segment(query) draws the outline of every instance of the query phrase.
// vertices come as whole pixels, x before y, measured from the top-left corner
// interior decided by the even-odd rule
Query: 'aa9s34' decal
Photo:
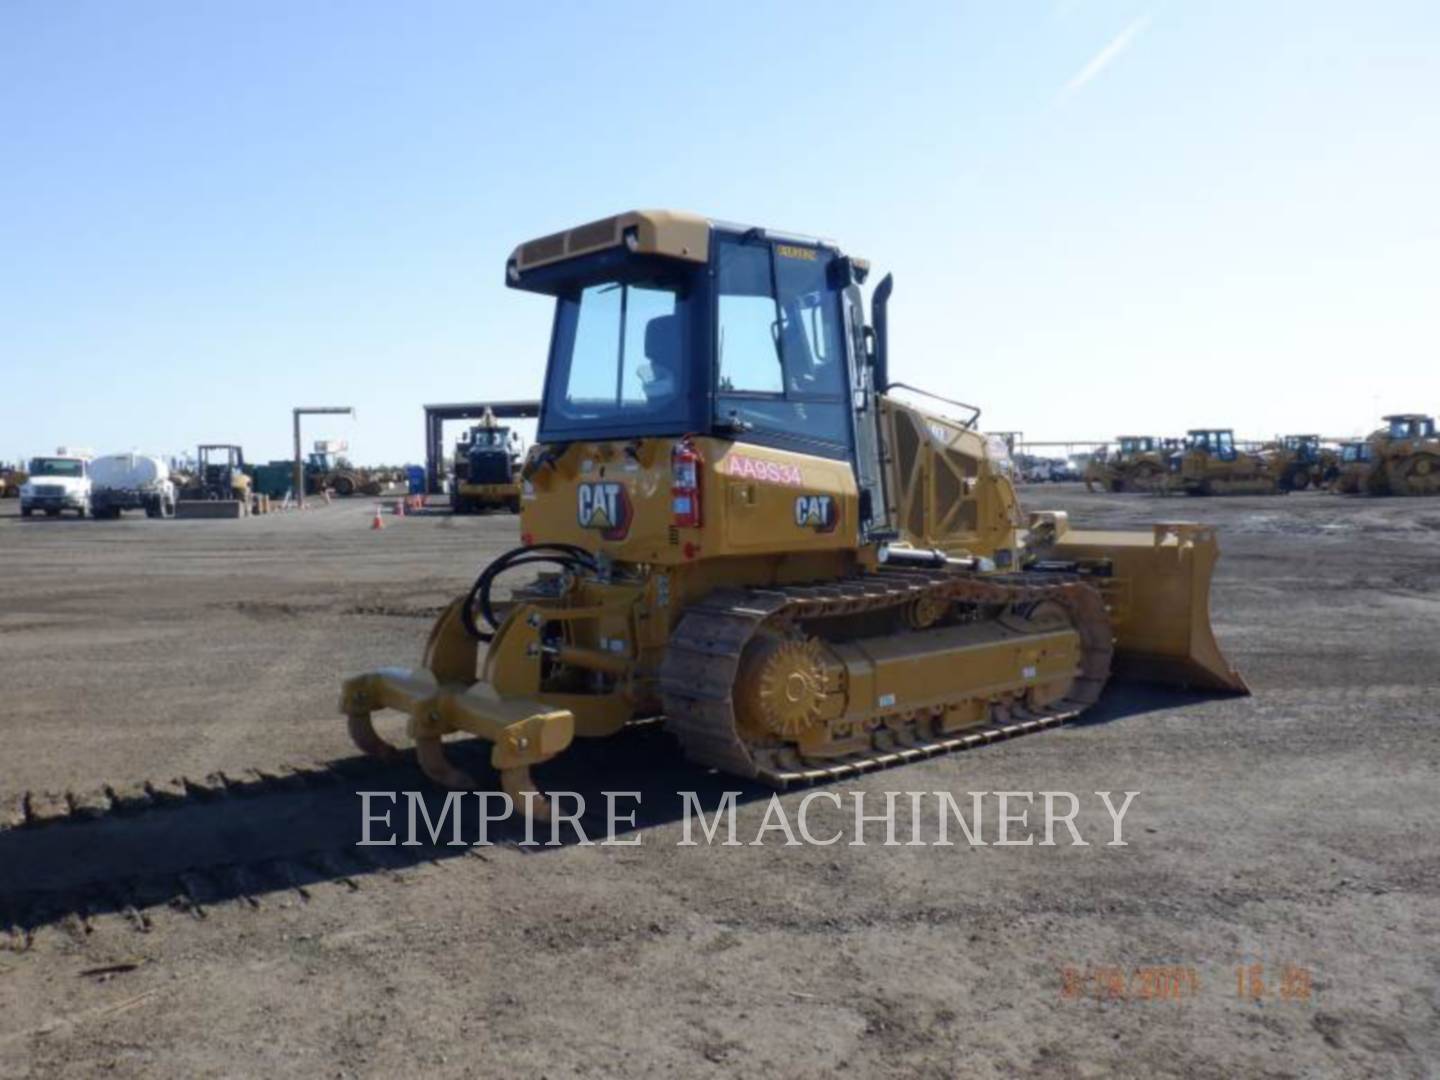
[[[628,533],[632,516],[631,504],[623,484],[616,482],[588,482],[577,485],[577,516],[580,527],[599,530],[604,540],[623,540]]]

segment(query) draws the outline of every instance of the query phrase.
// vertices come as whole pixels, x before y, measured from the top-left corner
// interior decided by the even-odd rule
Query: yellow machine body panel
[[[849,463],[796,452],[709,437],[687,440],[699,457],[701,520],[696,528],[672,525],[671,456],[680,440],[668,438],[572,443],[556,456],[536,447],[526,468],[521,525],[522,535],[580,546],[619,560],[664,566],[689,565],[704,561],[760,556],[770,559],[817,553],[855,553],[859,491]]]
[[[1012,552],[1016,530],[1021,521],[1018,501],[1010,477],[996,467],[985,437],[952,419],[927,412],[891,397],[880,397],[880,416],[891,452],[887,480],[891,518],[907,543],[959,555]],[[1002,555],[998,561],[1004,565],[1009,557]]]

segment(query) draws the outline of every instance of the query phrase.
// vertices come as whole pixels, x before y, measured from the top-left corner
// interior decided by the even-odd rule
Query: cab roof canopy
[[[526,271],[581,256],[623,246],[633,253],[666,257],[702,264],[708,261],[711,229],[719,229],[738,234],[757,233],[767,238],[838,250],[834,242],[814,237],[723,222],[685,211],[661,210],[632,210],[529,241],[515,248],[507,263],[507,278],[515,285]]]

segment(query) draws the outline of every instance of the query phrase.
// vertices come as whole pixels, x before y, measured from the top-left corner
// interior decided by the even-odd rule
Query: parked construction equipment
[[[1422,414],[1397,414],[1384,417],[1385,427],[1375,432],[1370,439],[1376,467],[1371,477],[1371,489],[1374,493],[1407,496],[1440,494],[1440,438],[1437,434],[1434,417]]]
[[[0,466],[0,498],[18,498],[22,487],[28,479],[29,474],[21,465],[9,466]]]
[[[251,480],[244,470],[243,450],[234,444],[202,444],[197,449],[197,469],[176,504],[176,516],[182,518],[236,518],[249,516],[251,499]]]
[[[610,736],[635,719],[662,716],[691,761],[773,784],[833,778],[1061,723],[1095,702],[1112,671],[1194,688],[1248,692],[1215,643],[1208,618],[1209,584],[1218,549],[1213,528],[1168,522],[1139,533],[1076,531],[1059,511],[1021,518],[1012,481],[994,467],[974,409],[954,402],[962,420],[923,410],[897,395],[909,389],[889,379],[887,315],[892,279],[879,283],[867,328],[859,288],[870,268],[823,241],[655,210],[628,213],[521,245],[506,266],[510,286],[554,297],[556,309],[538,439],[525,460],[524,545],[498,557],[436,621],[418,670],[381,669],[345,681],[341,706],[358,747],[377,756],[395,752],[375,731],[371,714],[387,707],[405,712],[422,769],[441,785],[469,788],[474,782],[444,758],[443,736],[465,731],[489,741],[503,789],[539,814],[529,769],[563,751],[575,736]],[[505,571],[544,563],[556,567],[502,606],[493,589]]]
[[[1262,454],[1237,448],[1232,429],[1193,429],[1187,433],[1184,449],[1177,459],[1180,489],[1190,495],[1273,494],[1282,493],[1278,471],[1268,457]]]
[[[1338,466],[1329,486],[1332,491],[1347,494],[1363,494],[1372,490],[1372,478],[1376,470],[1376,461],[1371,443],[1365,440],[1357,440],[1343,443],[1340,448]]]
[[[1149,436],[1118,436],[1114,451],[1104,448],[1091,456],[1083,477],[1088,491],[1102,490],[1116,493],[1130,491],[1161,493],[1169,490],[1172,477],[1172,460],[1182,449],[1182,440]]]
[[[358,494],[372,497],[381,494],[385,486],[380,475],[369,470],[355,467],[346,458],[317,443],[316,449],[307,455],[304,466],[306,494],[318,494],[330,489],[339,497],[348,497]]]
[[[487,409],[481,420],[462,434],[454,449],[451,491],[452,508],[455,513],[470,513],[501,507],[517,514],[521,507],[521,487],[520,476],[522,449],[519,435],[508,426],[500,424],[493,412]]]
[[[1272,472],[1276,473],[1279,488],[1284,491],[1303,491],[1313,486],[1318,487],[1328,485],[1338,472],[1338,456],[1336,452],[1324,446],[1319,434],[1284,435],[1261,448],[1261,455],[1269,459]]]

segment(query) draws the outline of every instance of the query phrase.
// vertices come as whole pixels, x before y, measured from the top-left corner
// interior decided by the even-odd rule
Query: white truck
[[[20,488],[21,511],[22,517],[31,517],[36,510],[41,510],[48,516],[57,516],[64,510],[70,510],[83,518],[89,513],[91,506],[91,482],[89,474],[90,454],[61,447],[55,455],[32,458],[28,472],[29,478]]]
[[[96,519],[117,519],[124,510],[144,510],[148,518],[169,518],[174,516],[177,496],[167,464],[159,457],[131,452],[101,456],[90,463],[91,491],[91,512]]]

